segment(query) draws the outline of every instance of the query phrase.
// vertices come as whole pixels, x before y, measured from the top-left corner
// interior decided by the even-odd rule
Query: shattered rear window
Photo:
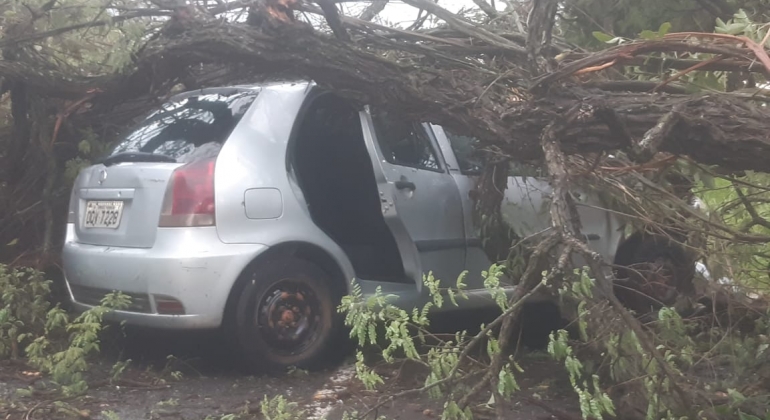
[[[126,135],[114,149],[112,155],[129,152],[137,152],[158,154],[170,157],[181,163],[185,163],[203,158],[216,156],[230,134],[258,95],[257,91],[232,90],[188,96],[175,101],[167,102]]]

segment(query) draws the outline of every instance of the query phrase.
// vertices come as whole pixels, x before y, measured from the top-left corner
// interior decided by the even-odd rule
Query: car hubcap
[[[272,287],[264,296],[257,309],[257,323],[267,344],[275,350],[283,354],[290,355],[301,353],[314,343],[318,336],[321,322],[320,302],[311,289],[301,283],[290,280],[283,280]]]
[[[674,267],[670,259],[663,257],[659,257],[652,261],[639,265],[638,269],[642,276],[644,284],[641,285],[643,291],[652,298],[665,304],[670,304],[676,296],[676,276]]]

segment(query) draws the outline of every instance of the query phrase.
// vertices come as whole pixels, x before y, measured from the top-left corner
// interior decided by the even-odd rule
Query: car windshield
[[[203,158],[216,156],[223,144],[258,94],[256,91],[233,90],[213,93],[204,93],[188,96],[178,100],[166,103],[131,131],[113,150],[111,155],[135,152],[161,155],[173,158],[176,162],[185,163]]]

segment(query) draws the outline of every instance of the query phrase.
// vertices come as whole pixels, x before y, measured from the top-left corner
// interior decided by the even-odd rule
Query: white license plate
[[[124,201],[88,201],[86,204],[86,209],[82,225],[86,228],[102,228],[117,229],[121,221]]]

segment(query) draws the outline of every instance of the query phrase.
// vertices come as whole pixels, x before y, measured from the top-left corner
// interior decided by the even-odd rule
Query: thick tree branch
[[[554,24],[558,2],[555,0],[535,0],[528,21],[528,28],[527,49],[530,69],[530,73],[535,76],[541,73],[539,61],[542,57],[542,53],[550,44],[552,36],[552,29]]]
[[[388,4],[389,0],[373,0],[363,11],[358,18],[364,21],[370,21],[374,19],[379,13],[383,11]]]
[[[645,351],[649,353],[669,379],[672,387],[680,398],[687,412],[694,414],[692,397],[680,387],[682,375],[672,368],[649,338],[639,322],[619,301],[613,292],[612,279],[606,276],[602,266],[602,257],[577,238],[582,237],[580,225],[574,222],[580,219],[571,198],[569,177],[567,171],[566,155],[561,151],[559,138],[569,125],[582,119],[591,118],[593,112],[592,107],[579,104],[573,107],[562,117],[557,118],[545,128],[541,137],[541,145],[544,151],[546,165],[549,173],[553,196],[550,208],[552,226],[561,237],[567,248],[575,250],[586,262],[597,282],[599,289],[619,314],[625,323],[635,334]]]
[[[433,56],[429,61],[404,64],[384,58],[376,52],[342,44],[314,33],[301,25],[285,25],[274,31],[266,31],[244,25],[231,24],[226,26],[214,22],[187,29],[184,37],[162,38],[147,44],[132,73],[115,78],[83,78],[74,80],[28,67],[21,63],[0,62],[0,74],[8,79],[25,79],[32,89],[48,89],[49,94],[77,98],[90,88],[99,87],[104,91],[93,100],[102,113],[116,104],[144,95],[171,82],[188,68],[202,64],[228,65],[241,77],[252,76],[291,75],[310,78],[368,101],[399,107],[421,119],[445,125],[453,130],[478,137],[488,145],[494,145],[520,161],[542,159],[542,151],[537,140],[539,132],[557,115],[574,105],[579,97],[613,109],[624,122],[631,137],[640,138],[677,104],[681,103],[681,113],[687,124],[677,124],[658,150],[688,156],[702,163],[720,165],[730,169],[769,171],[770,139],[766,128],[767,112],[745,101],[718,94],[706,96],[651,95],[570,88],[533,102],[525,92],[517,88],[516,72],[492,85],[499,75],[486,69],[477,61],[441,57],[430,51],[431,46],[441,42],[456,48],[474,49],[459,38],[446,39],[415,33],[413,39],[425,41],[411,46]],[[604,121],[597,117],[569,129],[561,139],[564,153],[593,153],[629,148],[626,139],[612,135]],[[634,46],[639,50],[650,51],[656,46],[672,46],[654,41]],[[488,82],[479,83],[479,74],[490,73]],[[359,25],[376,25],[351,18],[344,19]],[[475,103],[474,107],[463,107],[462,103]],[[521,48],[506,39],[511,48]],[[687,45],[676,43],[684,51]],[[741,55],[736,47],[733,56]]]
[[[638,162],[648,162],[656,155],[660,146],[672,132],[675,126],[681,120],[680,109],[683,108],[679,105],[675,105],[670,112],[663,116],[657,124],[646,132],[639,142],[633,144],[631,150],[634,160]]]
[[[428,0],[404,0],[404,2],[418,8],[423,9],[445,21],[449,26],[467,36],[473,37],[498,47],[505,49],[515,47],[509,40],[485,29],[471,23]]]
[[[473,1],[488,17],[493,19],[498,17],[498,14],[494,7],[489,3],[485,0],[473,0]]]
[[[316,0],[322,10],[328,24],[337,38],[343,41],[350,41],[350,37],[343,25],[340,18],[340,14],[334,1],[330,0]]]
[[[677,35],[654,41],[634,43],[629,45],[621,45],[567,64],[558,70],[548,74],[539,79],[533,84],[532,89],[544,89],[550,84],[573,75],[584,69],[600,67],[607,64],[611,66],[635,62],[635,57],[654,52],[682,52],[720,54],[734,59],[749,65],[750,62],[755,61],[753,52],[747,49],[734,46],[740,40],[736,38],[735,42],[722,44],[710,42],[694,43],[691,39]],[[766,69],[760,64],[756,69],[765,73]],[[709,66],[705,66],[701,69],[709,69]]]
[[[44,90],[52,96],[79,98],[88,90],[97,87],[104,91],[93,99],[101,115],[113,106],[172,85],[187,69],[204,64],[228,66],[241,77],[288,75],[310,78],[371,102],[402,108],[417,118],[445,125],[453,130],[480,138],[487,145],[493,145],[519,161],[539,160],[543,157],[537,134],[554,118],[582,98],[613,109],[628,131],[622,136],[614,135],[601,118],[586,120],[564,133],[561,146],[565,153],[593,153],[616,150],[628,150],[627,138],[641,138],[680,102],[682,120],[658,147],[659,151],[688,156],[702,163],[721,165],[729,169],[769,171],[770,163],[762,157],[770,154],[770,139],[766,130],[767,113],[749,102],[720,95],[705,96],[649,95],[567,87],[537,100],[521,89],[527,70],[516,67],[521,60],[506,61],[507,71],[499,73],[469,55],[478,50],[479,40],[504,51],[526,54],[520,43],[480,30],[426,0],[406,0],[451,22],[452,31],[412,32],[388,28],[358,19],[342,17],[343,24],[363,34],[376,30],[421,42],[404,43],[377,36],[374,49],[363,49],[324,37],[298,23],[280,25],[268,30],[237,24],[203,23],[184,29],[184,36],[158,38],[148,44],[138,58],[134,71],[122,76],[107,78],[75,78],[20,63],[0,61],[0,74],[8,80],[25,80],[31,90]],[[751,63],[751,53],[744,48],[670,40],[634,44],[563,65],[561,69],[542,78],[540,84],[552,84],[585,66],[600,64],[623,54],[643,54],[655,51],[708,51],[726,53],[737,63]],[[398,61],[385,58],[376,50],[384,46],[415,57],[411,60]],[[488,74],[489,80],[478,82],[481,74]],[[439,48],[453,48],[445,53]]]

